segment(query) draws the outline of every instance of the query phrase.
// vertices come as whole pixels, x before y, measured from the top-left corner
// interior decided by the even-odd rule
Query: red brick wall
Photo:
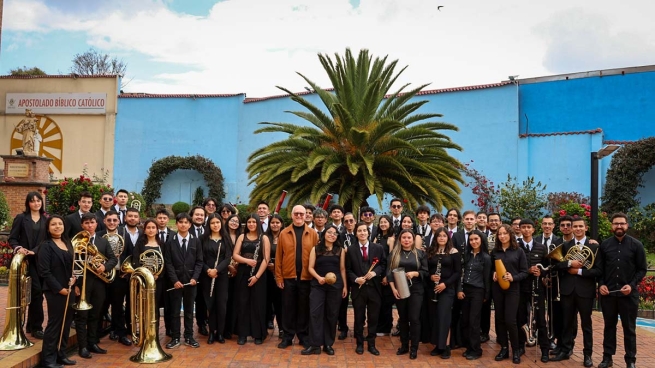
[[[28,192],[35,191],[40,192],[45,199],[42,191],[46,189],[45,185],[33,184],[35,185],[4,183],[0,183],[0,189],[4,194],[10,209],[10,213],[12,218],[25,210],[25,199]]]

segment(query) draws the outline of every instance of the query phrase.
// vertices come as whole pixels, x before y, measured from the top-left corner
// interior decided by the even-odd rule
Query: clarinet
[[[254,256],[253,254],[253,259],[256,263],[258,259],[258,255],[261,243],[261,237],[260,237],[255,249]],[[253,266],[250,273],[250,277],[254,276],[255,271],[257,267],[257,265]]]
[[[218,245],[218,250],[215,263],[214,265],[214,269],[216,269],[219,261],[220,253],[222,242],[222,240],[219,240]],[[209,293],[210,299],[213,295],[213,293],[215,285],[216,278],[219,276],[217,274],[217,277],[212,279],[210,289],[210,295]]]
[[[435,275],[440,276],[441,276],[442,263],[442,259],[441,255],[437,255],[438,259],[437,264]],[[433,296],[432,301],[433,302],[437,303],[439,294],[435,291]],[[440,283],[438,282],[434,282],[435,287]]]

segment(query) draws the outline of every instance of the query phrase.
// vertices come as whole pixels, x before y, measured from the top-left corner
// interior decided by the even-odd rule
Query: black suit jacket
[[[67,234],[68,238],[71,239],[78,233],[83,230],[81,223],[81,217],[78,210],[74,211],[76,212],[70,214],[65,217],[65,234]]]
[[[99,210],[95,212],[97,223],[97,225],[96,232],[101,231],[106,229],[104,222],[105,215],[101,209],[99,209]]]
[[[9,244],[14,250],[19,247],[21,247],[37,253],[40,245],[45,238],[46,230],[46,220],[45,216],[41,216],[38,222],[40,229],[36,240],[33,239],[31,230],[32,226],[31,214],[20,213],[14,219],[8,240]]]
[[[124,241],[124,248],[122,254],[114,254],[117,259],[118,264],[120,265],[124,262],[127,257],[133,255],[134,246],[128,233],[124,227],[119,226],[117,230],[117,234],[121,236]],[[107,232],[106,228],[105,230],[99,231],[96,232],[96,237],[103,237]]]
[[[532,250],[529,250],[523,239],[519,240],[519,245],[524,252],[525,253],[528,269],[532,266],[539,264],[541,264],[544,268],[549,266],[549,259],[546,257],[549,250],[535,238],[533,238]],[[528,277],[521,281],[521,292],[531,292],[535,280],[535,276],[528,272]],[[540,289],[544,285],[540,282],[535,286]],[[545,276],[546,274],[542,272],[542,276]]]
[[[201,242],[190,233],[186,254],[183,252],[178,239],[179,235],[175,234],[171,239],[164,254],[165,262],[165,270],[171,283],[174,284],[178,281],[184,284],[190,282],[191,279],[198,281],[203,267],[203,256]]]
[[[559,245],[560,243],[561,245],[560,238],[554,234],[552,234],[551,240],[548,245],[548,249],[549,248]],[[544,244],[545,246],[545,242],[543,234],[538,235],[533,238],[536,239],[540,244]]]
[[[73,263],[73,249],[71,243],[66,243],[71,257],[67,261],[62,252],[52,240],[48,240],[43,242],[40,246],[38,257],[38,265],[39,273],[43,279],[42,290],[50,290],[57,294],[61,289],[68,288],[68,282],[72,275]]]
[[[589,238],[587,237],[584,245],[590,248],[592,253],[594,253],[596,258],[593,267],[590,269],[582,268],[582,275],[571,275],[568,271],[568,259],[557,263],[553,266],[559,272],[560,282],[560,294],[567,296],[574,293],[581,297],[594,298],[596,295],[596,279],[602,275],[602,253],[598,252],[599,244],[589,244]],[[576,246],[576,241],[574,237],[572,240],[563,244],[563,253],[565,257],[571,247]]]
[[[355,241],[347,250],[346,259],[346,268],[348,281],[352,284],[352,299],[355,300],[360,292],[359,285],[355,283],[355,279],[367,274],[373,259],[377,258],[379,261],[373,269],[377,276],[367,281],[368,286],[362,287],[374,287],[377,292],[381,295],[381,282],[386,270],[386,261],[383,248],[380,244],[370,242],[367,250],[368,258],[368,266],[364,270],[362,255],[359,242]]]
[[[349,236],[350,243],[347,243],[347,241],[348,237],[344,226],[344,231],[339,233],[339,238],[343,247],[347,248],[351,245],[358,243],[357,237],[353,232],[353,234]]]
[[[462,229],[453,234],[452,240],[453,242],[453,246],[457,248],[461,255],[465,253],[466,243],[465,229]]]

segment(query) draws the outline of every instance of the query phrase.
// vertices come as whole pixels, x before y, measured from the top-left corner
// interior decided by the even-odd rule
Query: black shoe
[[[556,347],[556,348],[551,350],[549,354],[552,355],[557,355],[561,352],[561,348],[560,347]]]
[[[66,357],[62,357],[64,358],[58,358],[56,363],[64,365],[71,366],[76,364],[76,360],[72,360]]]
[[[557,361],[568,360],[570,356],[568,355],[570,354],[560,351],[558,354],[553,357],[552,357],[548,360],[553,361]]]
[[[88,359],[92,358],[92,356],[88,349],[86,348],[80,348],[78,354],[79,352],[79,356],[83,358]]]
[[[200,347],[199,343],[192,337],[188,338],[185,338],[185,342],[184,344],[193,348],[197,348]]]
[[[210,332],[207,340],[207,344],[211,345],[212,344],[214,343],[215,337],[215,336],[214,332]]]
[[[626,368],[636,368],[636,366],[634,362],[628,362],[630,363],[626,363]]]
[[[355,351],[358,355],[362,355],[364,351],[363,344],[362,345],[358,344],[356,347]]]
[[[548,349],[543,349],[541,353],[541,362],[546,363],[550,360],[549,359]]]
[[[272,321],[269,321],[267,325],[267,329],[274,329],[274,325]]]
[[[338,338],[338,340],[345,340],[347,338],[348,334],[347,335],[348,331],[346,330],[344,331],[340,331]]]
[[[481,354],[477,354],[477,353],[472,352],[467,355],[466,354],[466,359],[469,360],[476,360],[480,358],[481,356]]]
[[[276,346],[281,349],[285,349],[293,344],[292,341],[284,339]]]
[[[414,348],[414,346],[410,351],[409,358],[413,360],[416,359],[417,359],[417,352],[418,348]]]
[[[245,345],[247,340],[247,338],[243,337],[239,337],[237,341],[237,344],[240,345]]]
[[[311,347],[311,345],[308,341],[304,340],[303,341],[299,341],[299,344],[303,346],[304,349],[306,349],[310,347]]]
[[[451,349],[448,347],[446,347],[443,351],[441,355],[440,354],[441,359],[449,359],[451,356]]]
[[[166,344],[166,348],[169,349],[171,349],[179,347],[181,344],[180,339],[178,338],[173,338],[170,342]]]
[[[495,361],[501,361],[509,358],[509,349],[506,347],[502,347],[500,351],[495,357]]]
[[[403,355],[408,353],[409,351],[409,350],[408,346],[404,346],[400,345],[402,346],[397,350],[396,355]]]
[[[368,352],[369,352],[374,355],[379,356],[380,354],[380,353],[374,345],[369,344],[368,347]]]
[[[518,349],[517,350],[518,354],[519,352],[519,356],[521,356],[525,355],[525,348],[523,347]]]
[[[570,358],[571,357],[573,353],[573,349],[571,349],[567,354],[568,357]]]
[[[313,347],[311,346],[301,351],[301,355],[320,355],[321,351],[321,348],[319,347]]]
[[[333,355],[335,354],[334,350],[332,346],[324,346],[323,349],[323,351],[327,353],[329,355]]]
[[[107,354],[107,350],[100,347],[96,344],[93,344],[88,347],[88,349],[89,351],[94,353],[103,354]]]
[[[480,339],[481,343],[484,343],[490,340],[489,334],[484,334],[482,335],[481,335]]]
[[[430,353],[431,356],[440,356],[443,351],[437,347],[436,347],[432,349]]]
[[[593,362],[591,357],[590,355],[586,355],[585,354],[583,363],[584,367],[591,367],[593,366]]]
[[[232,337],[232,334],[230,333],[225,333],[224,335],[225,339],[230,339],[231,341]]]
[[[521,360],[521,356],[520,351],[515,351],[514,353],[513,351],[513,355],[512,362],[515,364],[520,364]]]
[[[120,337],[119,340],[120,343],[126,346],[132,346],[132,342],[128,337],[124,336],[122,337]]]
[[[613,361],[611,356],[604,356],[603,359],[599,365],[598,368],[609,368],[613,367]]]
[[[44,334],[43,331],[40,331],[38,330],[31,333],[33,338],[40,339],[42,340],[44,338]]]
[[[216,336],[216,341],[221,344],[224,344],[225,342],[225,338],[221,335],[220,334]]]
[[[63,368],[63,365],[59,364],[51,364],[47,365],[41,365],[42,368]]]
[[[278,334],[278,338],[281,339],[284,337],[284,331],[280,329]]]
[[[400,336],[400,332],[399,328],[396,328],[396,329],[392,331],[391,336],[396,337]]]
[[[259,345],[263,344],[263,339],[259,338],[258,338],[254,339],[254,341],[255,345]]]
[[[204,336],[208,336],[209,334],[208,328],[206,324],[201,324],[198,330],[199,334]]]
[[[116,341],[120,338],[119,337],[114,331],[111,331],[109,335],[110,340],[115,341]],[[167,331],[167,336],[173,336],[170,333],[170,331]]]

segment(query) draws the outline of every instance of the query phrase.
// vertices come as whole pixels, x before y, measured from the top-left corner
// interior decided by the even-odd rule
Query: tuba
[[[31,278],[28,274],[28,267],[26,255],[17,252],[13,258],[10,265],[7,298],[6,319],[4,332],[0,340],[0,351],[18,350],[35,345],[27,339],[22,328],[22,323],[26,314],[26,310],[31,301]]]
[[[157,363],[167,361],[173,356],[164,352],[159,342],[158,331],[158,320],[156,316],[156,287],[154,275],[147,267],[139,267],[131,271],[130,285],[132,333],[135,346],[141,347],[139,351],[136,355],[131,356],[130,361],[138,363]]]
[[[89,247],[90,235],[88,232],[83,230],[75,235],[71,241],[74,252],[73,276],[78,277],[83,277],[82,286],[80,293],[80,299],[78,303],[73,304],[73,309],[78,310],[89,310],[94,307],[86,301],[86,272],[89,267],[90,256],[88,251]],[[95,251],[97,254],[97,247]]]

